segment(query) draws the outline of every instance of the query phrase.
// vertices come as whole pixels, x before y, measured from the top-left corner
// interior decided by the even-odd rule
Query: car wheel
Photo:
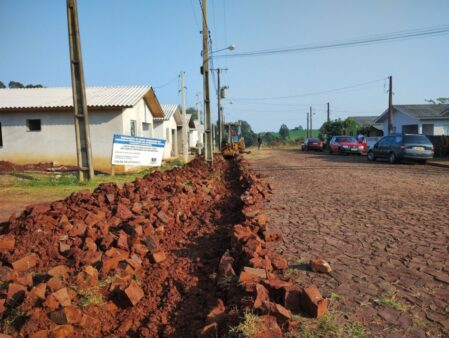
[[[397,158],[394,152],[391,152],[389,156],[389,161],[392,165],[393,164],[397,162]]]
[[[376,159],[376,158],[373,151],[369,151],[367,157],[369,161],[375,161]]]
[[[329,152],[329,154],[332,155],[333,153],[332,149],[330,147]]]

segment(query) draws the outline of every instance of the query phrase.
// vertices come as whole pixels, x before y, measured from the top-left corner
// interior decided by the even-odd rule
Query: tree
[[[289,128],[286,126],[288,125],[282,124],[279,131],[280,138],[283,140],[286,140],[289,136]]]
[[[11,88],[44,88],[44,86],[40,84],[35,85],[31,84],[26,85],[26,86],[21,83],[22,82],[14,81],[10,81],[8,85],[10,89]],[[1,85],[0,87],[1,89]]]
[[[198,112],[195,108],[191,107],[190,107],[186,109],[186,114],[191,114],[193,115],[193,119],[196,120],[198,119]]]
[[[340,119],[335,119],[337,120],[332,120],[328,122],[323,123],[323,124],[319,130],[320,132],[320,137],[331,137],[335,135],[340,135],[344,134],[344,124],[342,120]]]
[[[449,104],[449,97],[439,97],[434,100],[432,99],[425,99],[426,102],[433,104]]]
[[[0,88],[6,88],[5,84],[1,81],[0,82]]]
[[[257,137],[253,130],[248,122],[243,120],[239,120],[238,122],[240,122],[241,133],[245,141],[245,145],[248,146],[248,147],[253,145],[254,144]]]
[[[25,88],[25,87],[22,83],[15,81],[10,81],[8,85],[10,89],[11,88]]]

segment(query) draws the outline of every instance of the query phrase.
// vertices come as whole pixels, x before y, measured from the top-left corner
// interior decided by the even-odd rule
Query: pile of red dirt
[[[211,172],[203,161],[195,160],[189,165],[163,173],[157,172],[120,188],[113,184],[102,184],[93,193],[86,191],[75,193],[63,201],[29,207],[17,218],[13,217],[0,237],[0,300],[1,332],[10,332],[16,335],[35,337],[66,335],[105,336],[114,334],[118,336],[132,335],[147,336],[186,336],[202,327],[217,289],[211,278],[223,253],[229,245],[229,233],[223,230],[240,221],[241,202],[235,192],[238,188],[238,174],[235,164],[217,157]]]
[[[14,336],[43,337],[107,336],[156,337],[226,336],[231,327],[236,326],[248,308],[260,315],[262,331],[253,337],[275,337],[291,328],[290,311],[306,311],[317,317],[326,309],[327,300],[322,298],[316,288],[300,288],[281,278],[282,272],[288,267],[285,259],[267,248],[266,242],[276,240],[279,236],[271,231],[262,208],[272,189],[251,173],[245,161],[215,157],[213,171],[200,158],[183,167],[166,172],[155,172],[120,188],[111,183],[100,185],[94,192],[80,191],[61,201],[30,206],[19,216],[13,216],[0,232],[0,332]]]
[[[7,161],[0,161],[0,172],[4,172],[25,171],[25,170],[32,171],[72,171],[77,170],[77,166],[61,166],[51,162],[47,163],[23,164],[18,164]]]

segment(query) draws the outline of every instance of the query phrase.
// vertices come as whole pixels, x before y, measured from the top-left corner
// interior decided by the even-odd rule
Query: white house
[[[164,149],[164,153],[163,158],[166,159],[173,158],[178,156],[178,128],[182,128],[182,120],[181,113],[177,104],[163,104],[161,106],[165,116],[162,118],[154,118],[154,137],[161,138],[166,140],[166,145]]]
[[[75,133],[73,110],[72,88],[62,88],[0,89],[0,159],[17,163],[56,162],[66,165],[77,165]],[[101,171],[110,171],[113,134],[119,134],[147,137],[153,137],[153,118],[164,118],[164,113],[151,86],[126,86],[124,87],[90,87],[86,88],[92,151],[94,169]],[[121,171],[128,168],[116,168]]]
[[[410,133],[430,135],[449,135],[449,104],[425,104],[421,105],[393,105],[393,130],[397,133]],[[375,123],[383,123],[383,127],[384,135],[388,135],[388,109],[376,119]]]

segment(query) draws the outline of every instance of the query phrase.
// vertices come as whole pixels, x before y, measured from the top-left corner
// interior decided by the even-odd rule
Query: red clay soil
[[[38,171],[52,171],[56,170],[61,171],[75,170],[78,168],[74,166],[60,166],[53,163],[46,163],[24,164],[18,164],[7,161],[0,161],[0,172],[9,172],[29,170]]]
[[[271,190],[251,173],[245,161],[234,160],[226,161],[216,156],[212,172],[203,161],[196,159],[188,165],[164,173],[156,172],[119,188],[114,184],[102,184],[94,192],[84,191],[74,193],[65,200],[36,205],[28,208],[19,216],[0,228],[0,332],[16,337],[150,337],[204,337],[227,336],[229,328],[238,324],[244,311],[250,309],[261,315],[261,331],[252,337],[279,337],[290,327],[291,311],[303,310],[316,317],[326,310],[327,302],[316,288],[300,288],[280,279],[280,273],[288,268],[286,259],[267,248],[265,241],[273,241],[279,236],[269,231],[267,217],[263,212],[263,205]]]

